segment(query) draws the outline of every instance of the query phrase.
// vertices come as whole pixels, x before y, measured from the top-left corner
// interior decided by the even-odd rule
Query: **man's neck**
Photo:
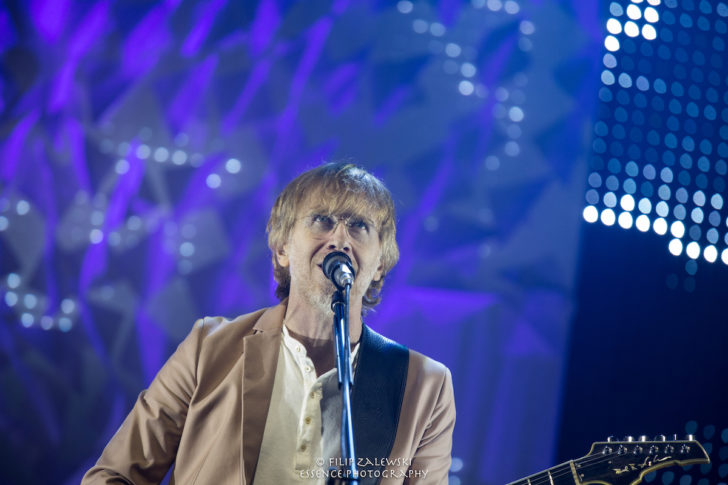
[[[333,320],[333,312],[328,308],[313,305],[296,295],[290,294],[284,320],[287,328],[299,335],[318,340],[333,340],[332,324]],[[359,341],[362,329],[361,312],[361,303],[350,302],[349,327],[350,341],[354,343]]]

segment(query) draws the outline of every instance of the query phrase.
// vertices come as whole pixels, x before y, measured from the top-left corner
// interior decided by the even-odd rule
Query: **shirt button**
[[[312,399],[314,399],[316,396],[315,392],[311,392],[309,396]]]
[[[301,346],[297,346],[296,349],[297,352],[301,352]]]
[[[311,372],[311,370],[312,370],[310,366],[306,366],[305,369],[305,371],[308,372],[306,373]]]
[[[306,417],[304,420],[304,421],[306,424],[310,424],[311,422],[311,417]]]
[[[304,452],[305,452],[307,448],[306,444],[302,444],[300,448],[301,451]]]

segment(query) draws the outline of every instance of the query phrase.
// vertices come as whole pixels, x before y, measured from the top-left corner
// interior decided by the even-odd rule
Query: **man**
[[[174,462],[173,484],[256,484],[323,483],[330,465],[339,465],[340,407],[333,348],[331,298],[335,288],[320,269],[324,257],[335,250],[349,255],[356,275],[351,291],[349,320],[354,374],[352,408],[355,448],[363,483],[447,483],[455,410],[450,372],[443,365],[380,336],[362,323],[362,315],[378,303],[384,278],[398,260],[393,200],[383,183],[365,170],[350,164],[325,164],[301,174],[284,189],[273,206],[267,229],[280,305],[228,320],[218,317],[199,320],[136,404],[82,483],[159,483]]]

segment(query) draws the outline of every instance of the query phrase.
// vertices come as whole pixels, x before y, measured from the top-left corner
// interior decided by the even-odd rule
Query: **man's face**
[[[333,251],[345,252],[351,259],[356,275],[350,296],[352,302],[360,302],[372,281],[381,278],[381,246],[378,232],[372,221],[363,214],[346,213],[342,214],[331,214],[325,209],[310,201],[302,206],[288,240],[276,255],[281,266],[289,268],[291,278],[290,297],[301,297],[310,304],[326,312],[330,312],[331,298],[335,290],[333,283],[325,277],[321,267],[324,258]]]

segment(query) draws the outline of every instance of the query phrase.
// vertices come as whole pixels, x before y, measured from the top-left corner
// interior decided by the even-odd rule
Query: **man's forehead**
[[[298,216],[308,215],[315,212],[319,213],[343,215],[353,215],[372,218],[380,211],[375,201],[371,200],[364,195],[349,192],[343,194],[329,193],[319,190],[304,199],[298,210]]]

